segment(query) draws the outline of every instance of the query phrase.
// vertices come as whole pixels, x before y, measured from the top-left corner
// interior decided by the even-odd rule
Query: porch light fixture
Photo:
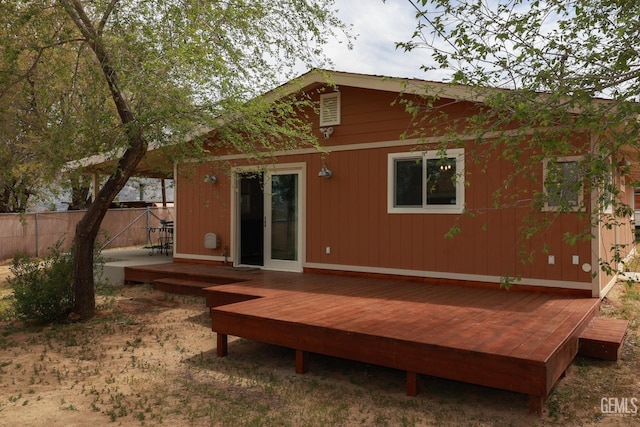
[[[323,160],[321,169],[318,174],[319,177],[326,178],[331,178],[332,174],[332,172],[331,170],[327,168],[327,167]]]
[[[334,128],[332,127],[323,127],[319,128],[319,130],[322,134],[324,138],[325,139],[329,139],[329,137],[333,134],[334,130]]]
[[[208,175],[208,174],[204,176],[204,182],[206,183],[210,183],[215,184],[217,181],[217,177],[213,175]]]

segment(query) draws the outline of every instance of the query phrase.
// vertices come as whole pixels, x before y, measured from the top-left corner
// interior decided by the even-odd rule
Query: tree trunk
[[[94,264],[94,243],[97,235],[91,236],[86,232],[84,223],[87,215],[77,224],[75,235],[74,250],[74,268],[73,272],[74,288],[74,304],[73,311],[78,318],[82,319],[87,319],[95,316],[95,303]]]
[[[146,153],[148,145],[139,126],[137,126],[134,114],[127,101],[119,82],[117,71],[112,64],[108,50],[103,41],[100,31],[93,24],[86,14],[82,4],[79,0],[61,0],[65,9],[92,49],[101,68],[122,124],[126,132],[129,145],[123,156],[119,160],[115,170],[101,189],[96,198],[76,227],[74,257],[74,313],[82,320],[95,316],[95,291],[93,271],[94,247],[101,223],[112,202],[131,176]]]
[[[85,214],[76,226],[74,253],[74,307],[73,312],[81,319],[87,319],[95,316],[95,291],[93,270],[94,266],[94,249],[97,237],[102,221],[114,199],[127,182],[146,153],[147,145],[142,135],[139,133],[134,135],[130,147],[119,161],[116,171],[107,181],[101,189],[94,202],[90,205]]]
[[[85,214],[76,226],[74,245],[74,266],[73,285],[75,298],[73,312],[80,319],[89,319],[95,315],[94,252],[96,240],[102,222],[112,202],[131,176],[135,168],[146,152],[146,144],[139,145],[134,149],[129,148],[120,161],[118,171],[112,175],[101,189],[95,201],[90,205]]]

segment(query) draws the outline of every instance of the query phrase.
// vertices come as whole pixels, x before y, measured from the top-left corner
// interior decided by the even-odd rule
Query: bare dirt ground
[[[630,318],[631,322],[621,361],[614,363],[577,358],[547,400],[542,418],[527,414],[527,396],[428,377],[421,377],[421,392],[415,399],[404,394],[404,372],[317,355],[311,355],[311,372],[304,375],[294,374],[294,354],[291,350],[240,339],[230,339],[228,358],[217,358],[215,354],[215,335],[211,329],[203,299],[163,294],[146,286],[118,287],[113,295],[101,299],[100,315],[86,323],[40,327],[26,326],[14,321],[0,322],[0,426],[166,425],[171,426],[247,425],[336,426],[358,425],[447,426],[616,425],[640,425],[640,414],[636,415],[631,401],[624,416],[603,413],[602,398],[638,399],[637,406],[640,413],[638,317],[640,310],[640,284],[631,289],[619,284],[603,304],[603,315]],[[0,298],[11,291],[0,284]],[[6,269],[0,266],[0,282]]]

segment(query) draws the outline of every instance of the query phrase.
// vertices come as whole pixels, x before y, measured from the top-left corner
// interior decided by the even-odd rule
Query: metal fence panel
[[[0,260],[12,259],[16,253],[23,253],[33,256],[41,256],[45,254],[48,248],[56,244],[59,240],[63,241],[63,249],[68,250],[71,246],[77,224],[86,211],[66,211],[62,212],[51,212],[20,214],[0,214]],[[158,227],[161,220],[173,220],[173,207],[152,207],[132,209],[113,209],[108,211],[103,221],[98,239],[101,246],[106,244],[107,248],[142,246],[147,244],[149,227]]]

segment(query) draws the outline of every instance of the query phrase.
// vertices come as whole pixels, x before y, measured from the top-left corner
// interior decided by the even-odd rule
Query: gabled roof
[[[498,93],[515,93],[511,89],[487,87],[478,87],[418,79],[400,78],[384,76],[335,71],[320,69],[314,69],[265,94],[266,99],[275,100],[302,90],[312,90],[321,86],[332,85],[337,88],[344,86],[400,93],[427,95],[434,95],[441,98],[479,103],[484,103],[488,95]],[[606,105],[613,105],[614,101],[602,98],[594,98],[593,102]],[[580,114],[579,108],[569,108],[570,113]],[[543,99],[550,94],[538,93]]]
[[[264,97],[269,100],[276,100],[302,90],[309,91],[324,86],[330,85],[338,88],[343,86],[399,93],[414,93],[424,94],[427,87],[430,93],[437,94],[441,97],[460,100],[467,100],[475,102],[482,102],[482,98],[468,86],[451,84],[433,81],[364,74],[317,69],[313,69],[302,75],[265,94]]]
[[[338,87],[343,86],[386,91],[416,93],[424,90],[425,81],[393,78],[389,77],[332,71],[320,69],[314,69],[262,95],[266,101],[275,101],[301,91],[310,91],[323,86],[332,85]],[[147,154],[138,166],[134,176],[160,178],[173,178],[173,165],[161,158],[164,157],[158,153],[167,147],[158,147],[150,144]],[[108,174],[119,157],[118,153],[111,153],[91,156],[86,158],[68,163],[66,170],[81,168],[89,173]],[[441,90],[443,94],[463,96],[463,86],[453,87],[444,83],[428,82],[434,89]],[[205,135],[212,130],[202,130],[198,135]]]
[[[262,98],[270,102],[285,98],[300,91],[309,92],[326,86],[341,87],[350,87],[400,93],[427,95],[437,96],[442,98],[479,103],[483,103],[489,94],[498,92],[511,93],[509,89],[485,88],[476,88],[469,86],[417,79],[412,79],[334,71],[322,69],[314,69],[264,94]],[[138,167],[135,176],[168,178],[173,176],[173,167],[160,153],[165,147],[158,148],[151,144],[148,153]],[[97,155],[67,164],[69,169],[80,167],[91,173],[108,173],[109,167],[118,156],[110,155]],[[612,101],[596,98],[595,102],[611,105]],[[204,130],[197,135],[205,135],[211,131]],[[577,110],[572,112],[579,113]]]

